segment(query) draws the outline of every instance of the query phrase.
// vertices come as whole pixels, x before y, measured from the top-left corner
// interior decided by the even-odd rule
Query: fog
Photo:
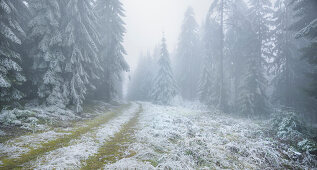
[[[64,169],[151,170],[166,169],[170,170],[223,169],[317,169],[317,0],[0,0],[0,169]]]
[[[159,44],[162,37],[162,33],[164,32],[168,43],[168,50],[173,51],[177,45],[178,37],[180,33],[182,21],[186,10],[189,6],[193,7],[195,13],[195,17],[198,23],[201,24],[206,16],[211,2],[210,0],[123,0],[124,7],[126,16],[124,19],[126,26],[127,32],[125,36],[124,45],[128,54],[126,58],[131,67],[132,73],[135,69],[141,52],[145,53],[152,50],[157,44]]]

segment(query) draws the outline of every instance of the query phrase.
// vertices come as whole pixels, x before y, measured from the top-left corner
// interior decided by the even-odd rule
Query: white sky
[[[168,49],[170,54],[176,47],[181,28],[182,23],[186,9],[190,6],[193,7],[196,17],[197,22],[200,26],[206,15],[210,5],[213,0],[122,0],[124,7],[126,16],[124,19],[127,31],[125,38],[124,45],[128,55],[125,57],[131,68],[131,72],[126,74],[125,77],[123,92],[125,96],[127,90],[127,86],[129,82],[127,78],[128,75],[132,75],[137,65],[139,57],[141,52],[145,53],[148,51],[152,52],[156,44],[160,43],[163,31],[167,40]]]
[[[168,48],[170,52],[176,48],[178,37],[180,32],[181,26],[183,20],[184,14],[188,6],[193,6],[198,24],[201,24],[207,12],[212,0],[122,0],[122,2],[126,11],[126,16],[124,19],[126,23],[127,32],[125,38],[124,46],[128,54],[126,58],[131,67],[131,72],[134,72],[140,53],[142,52],[146,53],[147,50],[153,51],[154,46],[160,42],[162,36],[162,32],[164,32],[167,39]]]

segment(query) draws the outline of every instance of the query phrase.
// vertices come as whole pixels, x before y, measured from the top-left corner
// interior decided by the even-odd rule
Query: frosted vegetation
[[[0,0],[0,169],[202,169],[317,169],[317,163],[317,14],[317,0],[210,0],[210,6],[203,21],[196,21],[194,9],[190,7],[185,11],[176,47],[169,48],[168,36],[163,33],[161,41],[151,50],[139,57],[138,65],[125,82],[123,75],[131,69],[125,58],[127,54],[124,45],[126,31],[124,1],[117,0]],[[127,94],[123,93],[123,87],[127,87]]]

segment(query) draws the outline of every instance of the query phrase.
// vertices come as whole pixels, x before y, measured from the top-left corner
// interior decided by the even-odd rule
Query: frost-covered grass
[[[105,144],[98,149],[98,153],[94,155],[89,157],[89,159],[85,161],[84,166],[82,169],[88,169],[86,170],[94,169],[98,169],[102,168],[105,164],[110,164],[115,162],[126,157],[130,157],[134,155],[135,154],[133,151],[129,151],[127,147],[129,143],[130,144],[134,142],[133,135],[135,128],[135,127],[138,122],[139,116],[141,112],[143,112],[142,106],[140,105],[138,110],[135,114],[133,118],[132,118],[127,122],[121,126],[121,130],[113,136],[110,140],[105,142]]]
[[[24,109],[17,109],[17,108],[10,110],[2,110],[0,113],[0,130],[8,130],[13,129],[25,131],[33,132],[47,131],[47,129],[58,127],[62,127],[63,128],[71,126],[73,122],[79,121],[85,119],[94,117],[100,115],[100,114],[115,108],[116,106],[106,103],[98,101],[89,101],[89,103],[86,103],[84,107],[84,112],[80,113],[81,114],[75,113],[69,109],[64,108],[64,109],[54,106],[49,106],[49,107],[41,105],[40,106],[35,104],[30,103],[25,105]],[[8,131],[6,134],[8,136],[16,136],[15,132]],[[118,106],[123,104],[117,104]],[[3,136],[5,135],[0,135],[0,137]]]
[[[189,106],[185,108],[181,106],[172,107],[160,106],[144,103],[144,112],[141,116],[139,130],[136,134],[136,142],[130,145],[130,149],[137,153],[133,156],[119,161],[106,167],[109,169],[135,169],[217,169],[286,169],[290,168],[299,169],[312,169],[314,166],[302,163],[292,157],[296,152],[290,149],[283,144],[264,134],[265,130],[264,123],[260,123],[253,120],[233,117],[215,110],[206,112],[204,107]],[[203,108],[198,111],[197,108]]]
[[[47,132],[32,134],[19,137],[8,141],[3,144],[0,144],[0,153],[1,157],[8,156],[8,158],[13,159],[19,158],[22,154],[24,154],[28,152],[32,149],[36,149],[42,146],[43,143],[47,143],[48,142],[64,136],[65,135],[70,134],[68,133],[60,133],[53,131],[47,131]]]
[[[87,133],[82,135],[80,139],[74,139],[69,142],[69,146],[66,146],[52,151],[47,153],[41,157],[40,157],[35,161],[30,163],[30,165],[24,165],[30,168],[41,169],[77,169],[81,167],[82,161],[86,160],[93,155],[98,153],[102,145],[118,132],[120,131],[122,125],[126,122],[130,120],[133,115],[134,115],[138,108],[136,104],[132,104],[132,106],[128,110],[124,111],[121,115],[102,125],[92,130]]]
[[[174,106],[161,106],[142,102],[142,106],[134,103],[126,110],[127,105],[119,107],[105,114],[87,115],[95,118],[75,123],[72,127],[58,128],[45,132],[31,134],[12,139],[0,145],[0,153],[8,156],[0,158],[0,168],[9,169],[15,168],[21,165],[27,169],[162,169],[311,169],[316,168],[315,145],[313,138],[309,136],[305,125],[291,113],[278,115],[267,121],[258,121],[225,114],[215,109],[208,109],[197,102],[193,103],[181,101],[182,102],[174,102]],[[87,112],[101,112],[107,108],[90,107]]]
[[[46,142],[40,144],[40,147],[32,148],[29,143],[23,142],[27,147],[22,149],[19,146],[18,149],[13,149],[13,151],[20,151],[21,149],[22,153],[21,154],[17,154],[17,157],[10,157],[2,158],[1,161],[4,167],[9,168],[13,168],[28,162],[35,159],[39,156],[43,155],[43,154],[57,149],[69,145],[70,141],[74,139],[78,138],[82,135],[92,130],[97,127],[98,127],[114,118],[125,109],[129,105],[124,105],[113,111],[106,113],[102,114],[91,120],[88,120],[84,123],[80,125],[83,125],[67,131],[68,134],[58,138],[51,138],[54,140],[44,141]],[[10,150],[6,150],[7,155],[11,155],[11,154]],[[32,139],[32,142],[36,143],[36,141]],[[8,144],[11,142],[9,141],[6,143]],[[15,145],[12,146],[15,147]],[[18,153],[20,152],[15,152]]]

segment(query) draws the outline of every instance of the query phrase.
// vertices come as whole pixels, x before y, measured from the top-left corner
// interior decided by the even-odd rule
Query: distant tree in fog
[[[162,41],[160,55],[158,62],[158,71],[156,76],[155,77],[152,91],[151,95],[154,103],[161,104],[169,104],[176,95],[177,94],[177,90],[176,81],[174,80],[174,76],[172,70],[169,55],[167,48],[165,36],[164,38],[163,36]]]
[[[189,7],[186,12],[183,22],[181,34],[180,33],[176,57],[175,61],[176,69],[175,67],[176,73],[175,72],[177,82],[180,89],[180,93],[183,98],[189,100],[195,100],[197,93],[197,89],[200,71],[201,70],[202,54],[200,46],[199,34],[198,25],[196,22],[193,9]]]
[[[103,69],[98,75],[101,78],[95,82],[97,89],[93,93],[93,97],[97,99],[101,99],[109,101],[110,99],[120,98],[120,94],[122,93],[122,73],[125,71],[129,71],[129,67],[127,63],[124,58],[126,52],[123,46],[124,35],[126,30],[125,28],[125,24],[122,18],[126,15],[124,13],[123,4],[118,0],[96,0],[95,10],[98,15],[98,31],[100,35],[101,46],[98,54],[100,58],[100,64]]]
[[[153,79],[156,73],[155,70],[156,61],[148,52],[146,56],[141,55],[136,69],[130,81],[131,81],[129,85],[128,97],[130,100],[145,101],[151,101],[151,91],[153,87]]]

